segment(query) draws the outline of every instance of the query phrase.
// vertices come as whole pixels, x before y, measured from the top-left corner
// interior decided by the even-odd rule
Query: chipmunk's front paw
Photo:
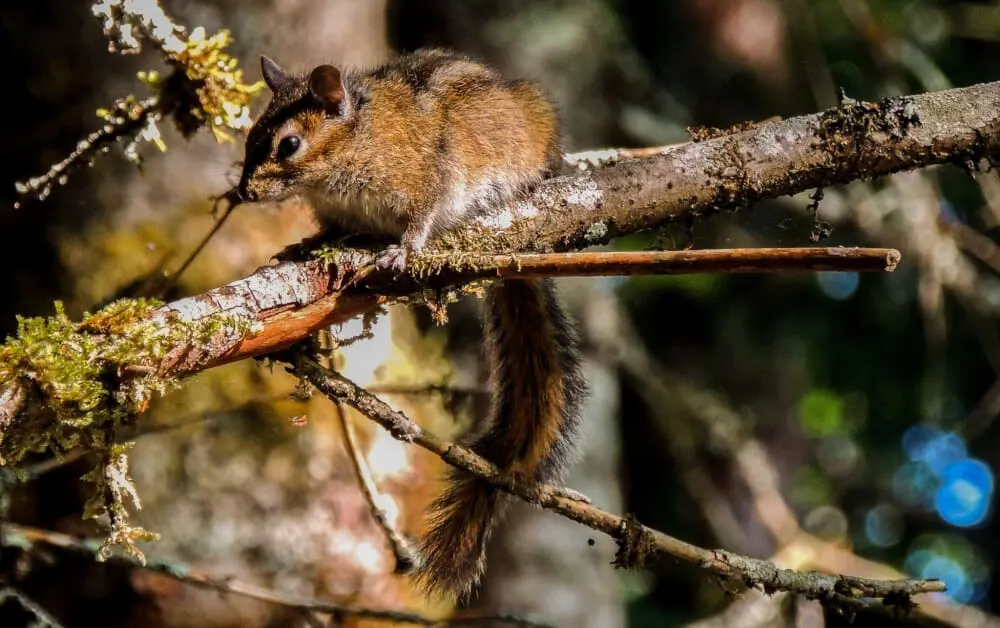
[[[409,253],[406,247],[398,245],[391,245],[376,255],[375,264],[376,268],[380,270],[392,270],[396,276],[400,274],[406,269]]]
[[[273,259],[279,262],[301,262],[310,259],[313,242],[309,238],[301,242],[287,246],[273,256]]]

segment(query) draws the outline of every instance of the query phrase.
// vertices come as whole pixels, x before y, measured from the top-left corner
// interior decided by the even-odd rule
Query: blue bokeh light
[[[988,595],[990,586],[990,569],[980,550],[963,537],[951,534],[923,534],[915,540],[905,561],[904,568],[909,575],[920,578],[941,578],[949,589],[943,594],[958,602],[975,604],[984,601]]]
[[[898,501],[908,506],[915,507],[923,506],[929,508],[933,506],[933,497],[940,484],[939,480],[924,462],[910,462],[899,467],[893,477],[893,494]]]
[[[887,504],[881,504],[869,510],[865,519],[865,531],[867,539],[874,545],[880,547],[890,547],[897,544],[901,540],[904,527],[900,511],[895,507]]]
[[[920,460],[920,454],[929,442],[941,435],[941,430],[935,427],[922,423],[918,423],[912,425],[906,429],[902,437],[902,446],[908,457],[911,461]]]
[[[925,463],[935,475],[941,475],[948,466],[966,458],[968,454],[964,440],[958,434],[941,432],[935,428],[924,425],[917,425],[910,427],[903,435],[903,447],[911,461],[920,461]]]
[[[919,577],[927,579],[936,578],[945,582],[949,596],[956,601],[962,603],[967,603],[971,601],[975,590],[974,584],[972,583],[966,570],[961,564],[949,557],[938,555],[928,558],[919,573]]]
[[[980,460],[969,457],[965,440],[958,434],[943,431],[927,424],[916,424],[907,429],[902,438],[902,446],[910,461],[898,468],[893,478],[893,493],[898,501],[912,507],[922,506],[928,510],[935,510],[945,522],[960,527],[968,527],[982,523],[989,514],[994,490],[994,479],[992,469]]]
[[[942,519],[953,525],[961,527],[973,526],[983,522],[989,512],[993,493],[994,481],[991,469],[979,459],[964,459],[949,465],[943,473],[943,480],[936,493],[935,508]]]
[[[958,434],[946,433],[932,440],[926,445],[921,453],[920,459],[928,465],[932,472],[939,476],[951,465],[967,458],[967,449],[964,441]]]
[[[829,297],[835,300],[845,300],[851,297],[856,291],[859,285],[860,280],[859,273],[855,272],[829,271],[822,271],[816,273],[817,281],[822,291]]]

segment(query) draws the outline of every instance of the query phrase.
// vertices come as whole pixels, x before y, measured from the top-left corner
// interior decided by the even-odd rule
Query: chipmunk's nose
[[[252,188],[249,177],[243,175],[238,187],[238,192],[241,200],[245,201],[252,202],[257,200],[257,193]]]

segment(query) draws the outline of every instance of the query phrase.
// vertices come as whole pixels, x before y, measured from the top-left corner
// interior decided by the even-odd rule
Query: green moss
[[[250,330],[249,324],[226,316],[210,317],[202,321],[186,322],[153,314],[160,303],[142,298],[116,301],[94,314],[87,314],[76,324],[67,317],[61,303],[56,303],[53,317],[18,318],[18,333],[0,346],[0,390],[17,385],[28,387],[34,397],[40,397],[42,412],[32,407],[0,426],[0,466],[17,466],[30,454],[43,453],[59,456],[73,448],[82,447],[99,454],[101,463],[82,478],[94,487],[83,516],[94,517],[108,515],[111,531],[101,555],[108,555],[111,545],[121,545],[130,555],[142,559],[134,541],[152,539],[156,535],[128,525],[127,497],[137,509],[140,502],[128,474],[127,443],[116,442],[117,429],[144,410],[152,397],[176,386],[176,378],[159,372],[162,361],[179,348],[202,344],[225,329],[242,334]]]
[[[426,279],[438,274],[447,269],[457,272],[472,271],[479,271],[485,268],[490,268],[494,266],[494,256],[473,251],[453,250],[441,250],[436,252],[424,253],[412,262],[410,271],[416,279]],[[517,262],[517,255],[511,255],[512,261]]]

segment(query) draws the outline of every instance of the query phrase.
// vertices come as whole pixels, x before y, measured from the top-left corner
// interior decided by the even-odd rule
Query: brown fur
[[[295,194],[307,197],[322,224],[347,232],[398,237],[406,253],[418,253],[430,237],[459,224],[492,205],[510,202],[558,169],[561,160],[556,113],[537,84],[506,79],[492,69],[463,56],[440,50],[421,50],[366,72],[344,72],[322,65],[309,77],[288,77],[271,61],[264,61],[265,77],[275,95],[249,135],[240,192],[246,200],[276,200]],[[504,281],[489,290],[486,301],[485,331],[493,394],[490,417],[483,432],[469,441],[473,450],[502,468],[532,479],[555,480],[566,464],[577,429],[577,409],[584,392],[574,333],[562,313],[549,281]],[[506,496],[479,480],[455,470],[429,512],[430,529],[422,544],[423,562],[418,576],[427,590],[463,597],[472,591],[484,570],[485,544],[503,510]],[[290,134],[301,139],[297,152],[282,156],[281,145]]]
[[[328,116],[309,94],[306,77],[292,77],[277,91],[269,107],[250,134],[240,189],[248,199],[278,200],[296,193],[306,197],[324,226],[367,231],[400,237],[408,252],[419,252],[429,238],[464,221],[469,214],[512,199],[558,167],[558,125],[554,109],[534,83],[507,80],[490,68],[454,53],[423,49],[371,71],[344,73],[344,86],[354,105],[350,114],[341,118]],[[291,132],[302,136],[305,146],[292,160],[281,161],[275,155],[279,141]]]
[[[550,280],[510,280],[493,285],[486,296],[485,321],[486,351],[491,373],[492,408],[486,431],[468,438],[472,450],[506,470],[525,478],[549,482],[558,480],[571,457],[579,427],[578,408],[585,394],[575,333],[560,308]],[[510,497],[486,483],[457,469],[448,474],[447,487],[430,508],[430,530],[421,547],[425,562],[419,576],[426,589],[460,597],[468,596],[481,578],[485,565],[485,546]]]

